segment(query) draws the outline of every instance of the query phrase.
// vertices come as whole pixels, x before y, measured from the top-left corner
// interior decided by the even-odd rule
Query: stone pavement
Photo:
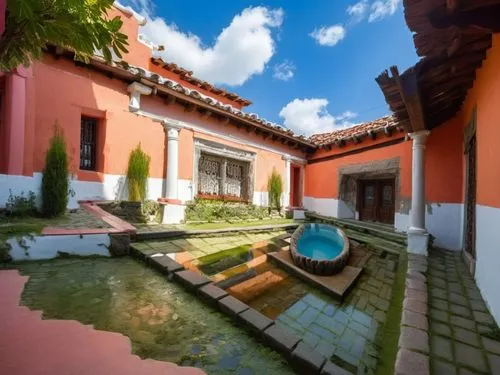
[[[143,360],[131,353],[131,344],[129,338],[117,333],[95,330],[92,326],[84,325],[78,322],[69,320],[41,320],[41,311],[32,311],[19,304],[21,293],[28,278],[20,276],[18,272],[13,270],[2,270],[0,276],[0,353],[1,372],[12,375],[35,374],[96,374],[128,374],[132,375],[147,374],[204,374],[201,370],[193,368],[183,368],[171,363],[152,360]]]
[[[500,332],[488,310],[474,281],[465,266],[459,253],[439,250],[430,250],[428,267],[429,328],[431,373],[436,375],[461,374],[500,374]]]
[[[368,260],[363,273],[355,287],[343,303],[339,303],[332,299],[327,299],[311,293],[307,294],[277,317],[277,322],[291,329],[296,333],[307,343],[345,369],[360,374],[370,374],[375,372],[380,354],[376,341],[379,328],[384,325],[392,294],[392,288],[396,278],[397,256],[390,254],[383,254],[379,253]],[[298,293],[293,289],[300,288],[300,284],[287,290],[287,294],[292,295]],[[270,295],[269,300],[277,297]],[[284,300],[284,297],[278,299]]]

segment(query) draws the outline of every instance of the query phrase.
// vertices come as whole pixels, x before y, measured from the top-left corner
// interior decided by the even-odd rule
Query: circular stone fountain
[[[290,247],[291,256],[295,265],[304,270],[310,273],[322,276],[328,276],[341,272],[347,263],[349,256],[349,241],[343,231],[331,225],[311,223],[301,225],[293,234],[291,238]]]

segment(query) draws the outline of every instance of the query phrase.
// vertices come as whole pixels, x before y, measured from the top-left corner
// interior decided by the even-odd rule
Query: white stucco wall
[[[12,238],[7,241],[11,248],[10,255],[14,261],[27,260],[51,259],[57,257],[59,251],[73,255],[88,256],[93,255],[110,256],[109,250],[110,238],[108,234],[93,234],[91,235],[63,235],[57,236],[53,235],[43,236],[32,236],[34,237],[25,236],[20,239]]]
[[[74,196],[70,196],[68,208],[78,208],[78,200],[104,200],[127,199],[128,192],[127,191],[126,176],[105,174],[103,182],[95,182],[71,180],[71,187],[75,193]],[[22,191],[26,195],[30,190],[39,196],[42,178],[42,173],[35,173],[33,177],[4,175],[0,175],[0,207],[4,207],[9,197],[9,188],[14,195],[20,195]],[[148,199],[156,199],[163,196],[162,191],[163,191],[164,179],[158,178],[148,178]]]
[[[500,209],[487,206],[476,205],[476,263],[475,278],[480,291],[497,323],[500,324],[500,290],[498,280],[498,275],[500,268]]]
[[[312,212],[315,212],[321,215],[333,217],[338,217],[338,208],[339,204],[337,199],[331,198],[317,198],[305,196],[303,199],[304,208]]]

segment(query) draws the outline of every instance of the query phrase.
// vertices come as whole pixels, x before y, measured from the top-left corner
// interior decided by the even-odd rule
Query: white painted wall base
[[[355,219],[356,217],[356,212],[351,209],[343,200],[338,200],[338,208],[337,217],[343,219]]]
[[[333,217],[337,217],[338,213],[338,200],[333,198],[317,198],[304,196],[303,202],[304,208],[312,212],[315,212],[321,215]]]
[[[427,256],[428,252],[429,234],[425,232],[413,231],[410,229],[408,232],[408,246],[407,248],[409,253]]]
[[[498,286],[498,273],[500,269],[500,208],[495,208],[487,206],[476,205],[476,255],[477,253],[475,278],[480,291],[497,323],[500,324],[500,290]]]
[[[306,219],[305,215],[305,211],[303,210],[298,209],[294,209],[293,212],[293,219],[296,220],[302,220]]]
[[[103,182],[97,182],[70,180],[71,188],[74,192],[74,196],[70,196],[68,206],[71,209],[80,207],[77,202],[80,200],[119,200],[128,198],[128,192],[126,180],[126,176],[105,174]],[[31,190],[39,197],[42,178],[42,173],[35,173],[33,177],[4,175],[0,175],[0,207],[4,207],[9,197],[9,189],[15,195],[20,195],[23,191],[25,195]],[[149,178],[147,198],[154,200],[162,196],[163,187],[165,179],[160,178]],[[41,202],[38,198],[38,205],[40,206]]]
[[[425,222],[427,231],[435,237],[434,246],[456,251],[461,251],[463,239],[463,204],[437,203],[433,203],[426,210]],[[409,215],[405,214],[395,213],[395,229],[400,232],[407,232],[409,225]]]
[[[253,203],[254,205],[267,207],[269,205],[268,192],[262,192],[254,191],[253,198]]]
[[[59,252],[64,252],[72,255],[89,256],[93,255],[110,256],[109,248],[110,244],[110,238],[108,234],[93,234],[91,235],[64,235],[56,236],[52,235],[31,237],[25,236],[19,239],[13,238],[7,241],[11,248],[10,253],[11,258],[15,261],[50,259],[57,257]]]
[[[192,180],[187,180],[179,179],[178,182],[178,199],[182,201],[184,203],[190,201],[194,199],[193,185]]]
[[[165,224],[178,224],[184,221],[185,215],[185,208],[187,208],[183,205],[173,204],[164,204],[163,209],[163,216],[162,223]]]

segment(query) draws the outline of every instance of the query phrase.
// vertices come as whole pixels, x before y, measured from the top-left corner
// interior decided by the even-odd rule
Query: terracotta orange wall
[[[476,73],[476,79],[473,88],[469,91],[461,113],[459,117],[465,127],[470,118],[474,107],[477,107],[477,126],[476,130],[477,148],[477,204],[500,208],[500,169],[498,165],[500,161],[500,149],[499,145],[500,121],[500,34],[494,34],[492,47],[488,52],[487,57],[483,62],[482,68],[478,69]]]
[[[137,116],[128,111],[127,84],[118,80],[108,78],[96,72],[81,68],[66,60],[56,60],[48,55],[43,62],[34,64],[35,94],[36,99],[35,111],[34,171],[40,172],[44,165],[44,157],[56,120],[64,131],[70,155],[70,169],[78,174],[78,179],[101,181],[103,176],[95,172],[79,171],[80,119],[83,114],[99,118],[99,134],[98,141],[101,147],[97,157],[99,172],[125,175],[130,152],[139,142],[146,152],[151,155],[151,177],[163,177],[165,172],[164,154],[164,132],[161,124],[153,122],[149,119]]]
[[[400,183],[400,191],[401,197],[411,197],[411,142],[403,142],[401,143],[346,156],[340,158],[312,164],[307,164],[305,171],[305,196],[319,198],[333,198],[337,199],[339,195],[339,190],[338,169],[345,166],[365,163],[376,160],[390,159],[396,157],[400,157],[400,166],[401,170]],[[366,141],[358,145],[353,145],[342,148],[335,148],[330,151],[318,151],[311,159],[344,153],[352,150],[364,148],[369,145],[386,142],[390,139],[386,138],[381,138],[375,141]]]

